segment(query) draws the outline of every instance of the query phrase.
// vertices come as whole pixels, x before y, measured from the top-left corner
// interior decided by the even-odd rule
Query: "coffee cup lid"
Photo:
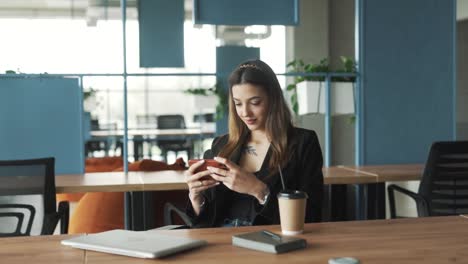
[[[308,196],[305,192],[297,190],[283,190],[279,192],[277,196],[278,198],[295,199],[301,199],[308,198]]]

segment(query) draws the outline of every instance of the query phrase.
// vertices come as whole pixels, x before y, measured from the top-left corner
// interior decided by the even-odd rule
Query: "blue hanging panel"
[[[139,31],[140,51],[140,67],[184,67],[184,0],[138,0],[138,7]]]
[[[194,0],[193,16],[195,24],[230,25],[297,25],[299,22],[299,8],[298,0]]]

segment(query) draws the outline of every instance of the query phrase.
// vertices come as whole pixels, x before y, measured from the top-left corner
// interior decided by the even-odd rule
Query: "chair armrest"
[[[164,208],[164,225],[173,225],[172,217],[172,213],[174,213],[180,217],[184,222],[186,226],[192,226],[192,223],[190,218],[186,215],[184,211],[181,210],[172,204],[170,203],[165,203]]]
[[[60,233],[63,234],[68,234],[69,220],[70,211],[69,206],[69,202],[67,201],[60,201],[58,207],[58,213],[60,217]]]
[[[413,199],[416,203],[418,212],[418,216],[421,217],[428,216],[429,212],[428,205],[427,201],[420,195],[411,191],[401,187],[394,184],[392,184],[387,187],[388,194],[389,196],[390,214],[392,219],[397,218],[396,212],[395,199],[394,192],[396,191],[408,196]]]

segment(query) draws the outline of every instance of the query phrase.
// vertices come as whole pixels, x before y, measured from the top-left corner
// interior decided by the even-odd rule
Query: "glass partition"
[[[73,76],[81,78],[83,91],[84,131],[86,157],[121,156],[123,152],[124,106],[124,82],[122,18],[119,1],[109,0],[105,1],[70,0],[48,1],[22,0],[24,1],[0,1],[0,34],[6,37],[2,41],[0,73],[12,73],[35,76],[43,74],[57,75],[63,77]],[[179,154],[163,155],[157,143],[161,136],[158,131],[135,131],[141,129],[159,129],[157,125],[153,127],[138,121],[152,116],[171,115],[180,115],[184,117],[185,127],[190,130],[188,135],[194,143],[190,157],[200,157],[205,149],[209,148],[215,129],[217,96],[197,96],[183,91],[190,89],[211,88],[216,85],[216,74],[225,76],[229,73],[216,73],[216,46],[237,45],[260,48],[260,57],[268,63],[278,73],[284,73],[286,61],[285,50],[285,26],[232,26],[193,25],[191,1],[185,2],[184,42],[185,68],[139,68],[139,39],[136,0],[127,0],[126,20],[127,70],[128,160],[133,161],[138,159],[147,158],[172,162]],[[285,87],[285,76],[279,76],[280,82]],[[198,136],[192,135],[194,129],[199,129]],[[180,154],[186,160],[190,155]],[[134,146],[141,143],[141,149]]]

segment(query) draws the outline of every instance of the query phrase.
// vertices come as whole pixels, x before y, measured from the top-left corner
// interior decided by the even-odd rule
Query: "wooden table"
[[[353,166],[343,166],[342,168],[351,170],[356,172],[365,174],[374,175],[377,177],[377,182],[398,181],[405,181],[420,180],[422,176],[424,168],[424,164],[391,164],[389,165],[375,165]]]
[[[331,184],[329,185],[338,184],[360,184],[375,183],[377,179],[376,179],[375,175],[372,175],[368,173],[355,170],[349,170],[342,166],[333,166],[329,167],[324,167],[322,170],[324,177],[324,184]]]
[[[71,175],[58,175],[55,177],[56,193],[66,193],[89,192],[114,192],[143,191],[143,183],[140,172],[129,172],[126,176],[124,172],[102,172],[100,173],[70,174]]]
[[[166,171],[146,172],[130,172],[126,175],[122,172],[87,173],[83,174],[67,175],[58,175],[55,177],[56,191],[58,193],[92,192],[111,192],[120,191],[124,192],[135,191],[150,191],[173,190],[183,190],[187,189],[183,173],[185,171],[179,171],[170,170]],[[324,184],[352,184],[375,183],[377,179],[376,177],[367,173],[338,167],[323,167]]]
[[[335,166],[323,168],[324,183],[330,186],[330,191],[333,195],[329,205],[331,209],[330,214],[332,219],[346,219],[344,213],[346,209],[343,204],[345,200],[346,184],[366,185],[359,189],[356,196],[356,214],[359,219],[385,219],[385,187],[384,182],[389,181],[418,180],[424,168],[422,164],[404,165],[353,166]],[[156,172],[128,172],[128,174],[121,172],[89,173],[77,175],[56,175],[56,193],[91,192],[113,192],[117,191],[126,192],[153,191],[178,190],[186,190],[187,186],[184,178],[183,171],[160,171]],[[131,207],[139,208],[144,201],[136,195],[127,195],[127,212],[132,212]],[[127,220],[132,216],[127,215]]]
[[[55,177],[57,193],[94,192],[126,192],[125,207],[125,221],[127,229],[138,230],[148,229],[143,223],[154,223],[151,214],[147,214],[148,219],[144,220],[143,208],[150,208],[151,198],[143,195],[138,192],[147,191],[185,190],[189,188],[185,182],[184,171],[180,171],[168,170],[169,171],[146,172],[128,172],[128,174],[121,172],[89,173],[73,175],[58,175]],[[332,219],[343,219],[338,215],[342,215],[343,207],[344,193],[341,189],[346,184],[364,184],[376,182],[376,177],[367,173],[346,169],[342,167],[335,166],[331,167],[323,168],[324,184],[335,186],[330,188],[330,192],[334,193],[328,206],[333,209],[330,213]]]
[[[42,264],[56,263],[77,264],[85,263],[85,252],[80,250],[76,250],[72,248],[61,246],[60,241],[63,239],[74,237],[71,235],[65,235],[55,236],[51,235],[49,236],[21,237],[7,238],[0,238],[0,263],[11,264],[23,264],[27,263]]]
[[[304,234],[299,236],[306,239],[308,244],[306,249],[291,252],[278,255],[260,252],[232,246],[231,241],[231,235],[265,229],[280,233],[280,226],[268,226],[229,228],[220,228],[162,231],[161,233],[207,240],[209,244],[202,248],[157,260],[148,260],[75,249],[61,245],[59,241],[69,236],[52,236],[17,238],[1,238],[0,257],[3,263],[85,263],[89,264],[152,263],[241,263],[328,263],[329,258],[351,256],[360,260],[362,264],[402,264],[425,263],[429,264],[460,263],[468,263],[468,219],[457,216],[439,217],[408,219],[343,222],[312,224],[306,224]]]
[[[352,166],[343,166],[342,168],[359,173],[373,175],[376,179],[376,184],[367,184],[366,186],[364,198],[367,202],[366,208],[360,210],[360,219],[384,219],[386,215],[385,183],[391,181],[407,181],[420,180],[422,176],[424,168],[424,164],[391,164],[387,165],[374,165]]]

